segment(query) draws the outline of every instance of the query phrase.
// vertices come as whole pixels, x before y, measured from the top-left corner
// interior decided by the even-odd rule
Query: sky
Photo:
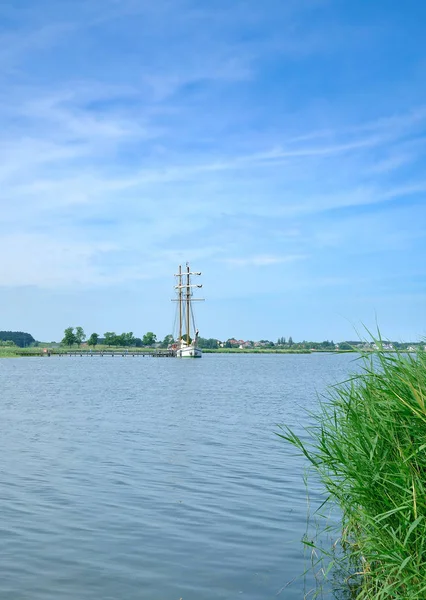
[[[29,331],[39,341],[61,340],[65,327],[81,325],[87,333],[154,331],[160,339],[171,332],[174,320],[173,275],[185,261],[202,274],[204,303],[196,304],[196,317],[201,336],[258,340],[292,336],[293,340],[356,339],[379,326],[384,338],[409,341],[426,337],[426,44],[424,37],[426,5],[423,1],[390,2],[386,0],[208,0],[5,0],[0,7],[0,329]]]

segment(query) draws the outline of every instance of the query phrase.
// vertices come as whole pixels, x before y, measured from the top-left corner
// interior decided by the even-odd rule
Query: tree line
[[[0,345],[14,345],[20,347],[28,347],[36,344],[36,341],[31,334],[25,332],[17,331],[0,331],[0,342],[4,342]]]
[[[94,332],[86,340],[86,335],[82,326],[75,327],[69,327],[65,329],[63,338],[61,342],[62,344],[70,347],[76,344],[79,346],[86,341],[89,346],[93,347],[99,344],[110,346],[125,347],[145,347],[157,344],[157,336],[152,332],[148,332],[142,336],[142,338],[134,336],[133,332],[125,332],[120,334],[110,331],[104,333],[102,338],[98,333]],[[174,342],[173,336],[169,333],[160,344],[163,348]]]
[[[67,346],[80,345],[86,341],[89,346],[93,347],[99,344],[120,347],[147,347],[157,345],[165,349],[175,342],[173,335],[168,333],[162,341],[157,339],[157,335],[149,331],[141,337],[135,337],[132,331],[119,334],[110,331],[106,332],[101,336],[97,333],[92,333],[87,340],[86,335],[82,327],[67,327],[64,332],[64,336],[61,343]],[[247,341],[245,347],[257,347],[300,350],[320,350],[331,351],[337,349],[334,340],[326,340],[319,342],[304,340],[296,343],[291,336],[287,338],[282,336],[275,342],[265,339],[257,341]],[[31,335],[20,332],[0,332],[0,342],[13,342],[20,347],[38,344]],[[227,348],[233,348],[240,344],[234,337],[222,342],[215,338],[206,338],[198,337],[198,346],[202,349],[217,349],[223,346]],[[351,350],[363,344],[359,341],[343,341],[338,344],[339,350]],[[395,349],[402,350],[416,343],[408,342],[390,342]]]

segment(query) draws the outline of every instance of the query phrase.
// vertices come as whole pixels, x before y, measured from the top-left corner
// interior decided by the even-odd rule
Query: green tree
[[[114,332],[105,332],[104,335],[105,340],[105,344],[109,346],[114,345],[114,342],[116,337],[116,333]]]
[[[62,344],[67,345],[71,347],[77,340],[76,341],[76,336],[74,332],[74,328],[73,327],[69,327],[64,330],[64,337],[62,340]]]
[[[212,338],[207,339],[205,338],[200,337],[199,339],[198,337],[198,345],[200,348],[211,349],[217,349],[218,347],[218,342],[216,339]]]
[[[79,327],[76,327],[75,338],[76,341],[79,346],[80,346],[82,342],[86,339],[86,335],[82,327],[81,326],[77,326]]]
[[[118,334],[113,337],[112,340],[112,345],[117,346],[121,346],[121,347],[126,345],[125,335],[123,332],[122,334]]]
[[[339,344],[339,349],[342,350],[353,350],[353,346],[349,343],[345,341]]]
[[[35,340],[32,335],[24,332],[0,331],[0,341],[13,341],[17,346],[22,347],[27,347],[35,344]]]
[[[166,348],[175,341],[172,334],[167,334],[164,339],[161,343],[161,347],[164,348]]]
[[[152,332],[148,332],[143,336],[142,341],[143,346],[151,346],[156,343],[156,335]]]
[[[292,347],[294,343],[292,337],[290,336],[288,340],[288,343],[289,347]]]
[[[91,346],[95,346],[98,344],[99,334],[95,333],[92,333],[88,340],[88,344]]]
[[[123,333],[124,345],[127,346],[133,346],[135,341],[135,339],[133,333],[134,332]]]

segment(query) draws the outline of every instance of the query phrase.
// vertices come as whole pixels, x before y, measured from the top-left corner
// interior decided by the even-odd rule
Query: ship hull
[[[181,348],[177,350],[176,351],[176,357],[179,358],[200,358],[202,357],[202,353],[201,349],[198,348],[193,346],[188,346],[190,347]]]

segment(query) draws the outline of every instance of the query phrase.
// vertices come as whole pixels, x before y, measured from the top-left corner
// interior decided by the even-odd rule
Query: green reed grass
[[[426,600],[426,353],[420,352],[414,355],[388,354],[379,349],[374,355],[364,356],[361,372],[342,384],[331,389],[330,396],[322,405],[313,426],[308,429],[309,440],[306,444],[288,428],[283,428],[282,437],[295,446],[305,455],[319,475],[328,493],[329,501],[338,505],[342,513],[341,547],[345,558],[340,560],[339,568],[345,570],[345,579],[352,597],[361,600]]]

